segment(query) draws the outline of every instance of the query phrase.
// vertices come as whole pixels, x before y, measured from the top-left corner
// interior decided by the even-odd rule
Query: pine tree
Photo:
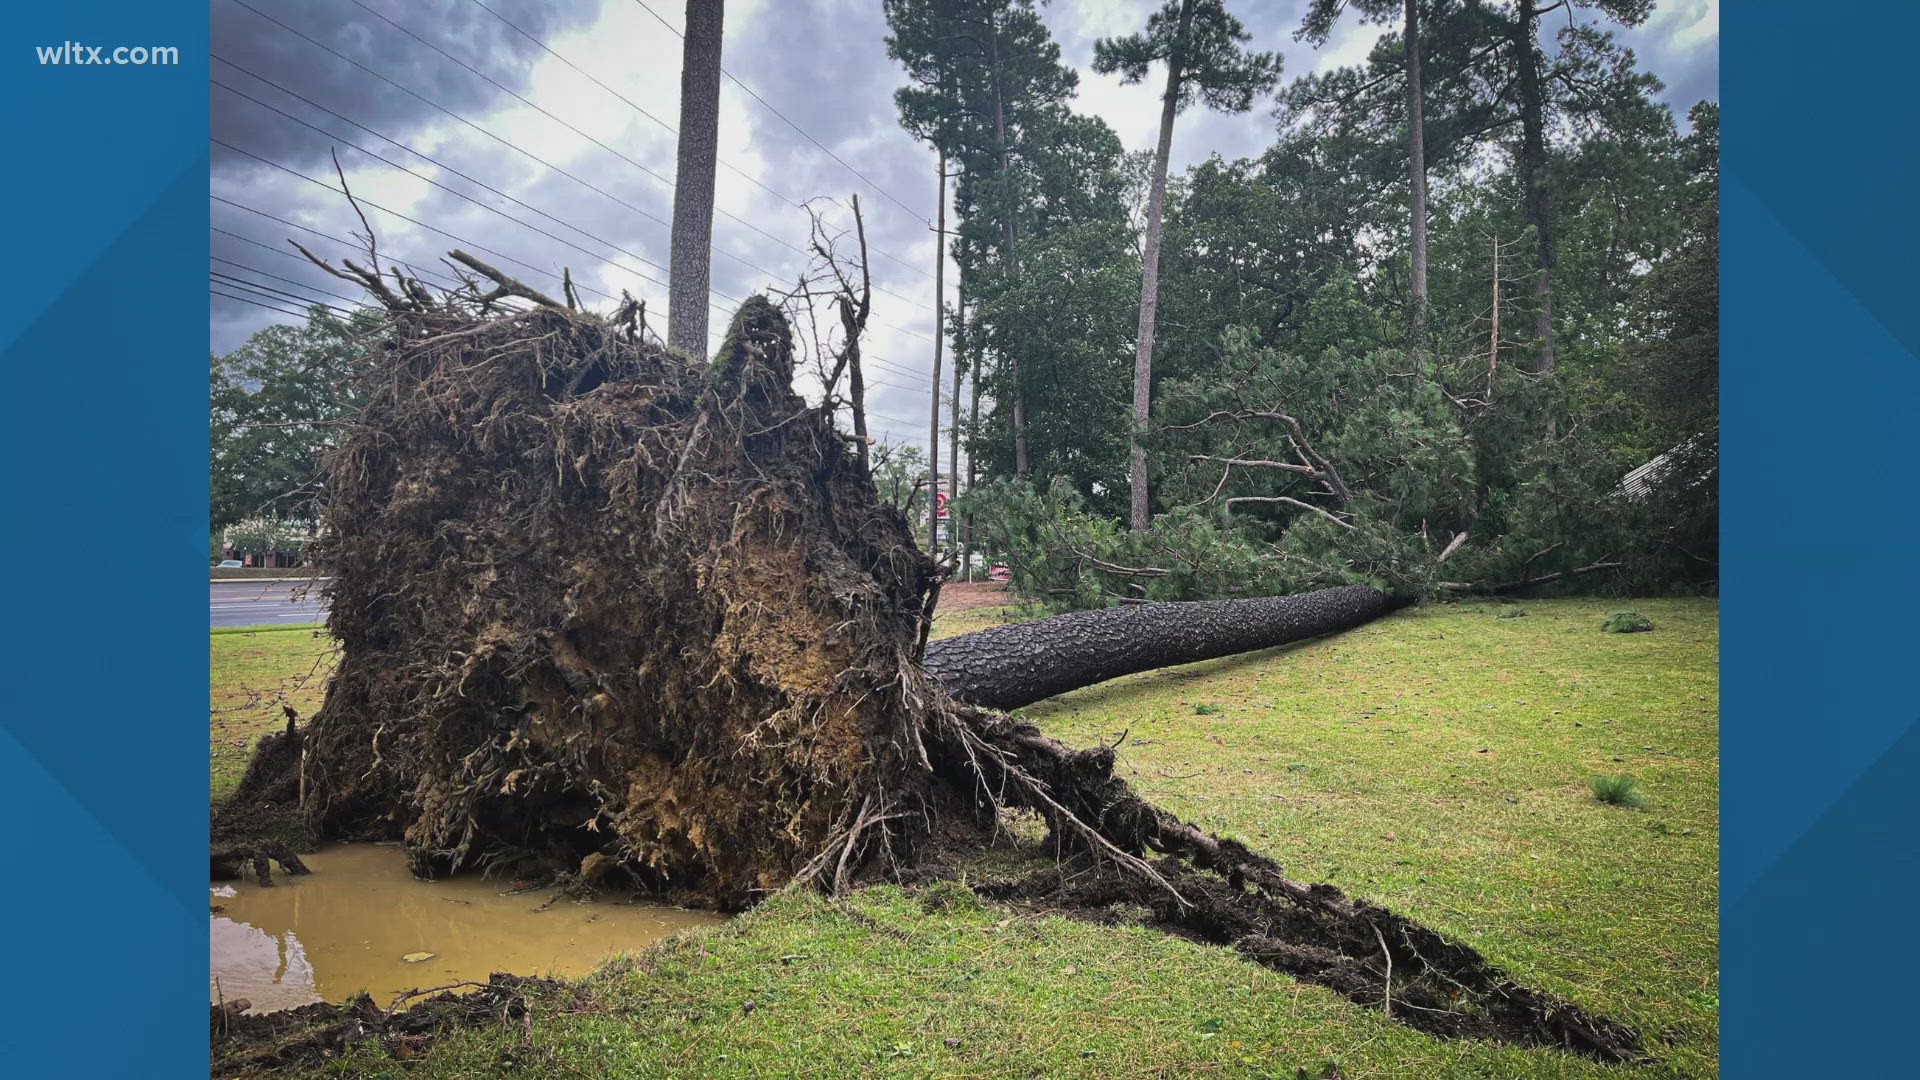
[[[1101,73],[1119,73],[1128,85],[1142,81],[1155,61],[1165,62],[1167,75],[1147,211],[1135,359],[1132,415],[1135,431],[1129,468],[1130,520],[1134,530],[1145,531],[1150,521],[1147,451],[1143,438],[1150,423],[1152,357],[1157,316],[1158,279],[1167,174],[1174,120],[1178,112],[1197,97],[1209,107],[1226,112],[1246,112],[1257,96],[1270,90],[1278,80],[1281,61],[1276,53],[1248,53],[1241,47],[1251,38],[1237,19],[1227,13],[1221,0],[1171,0],[1150,17],[1145,32],[1122,38],[1106,39],[1096,42],[1094,68]]]
[[[687,0],[684,38],[679,130],[670,259],[668,329],[669,345],[696,357],[707,355],[708,300],[714,202],[724,0]]]

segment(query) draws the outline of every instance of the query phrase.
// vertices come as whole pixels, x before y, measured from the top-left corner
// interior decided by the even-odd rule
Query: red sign
[[[935,492],[936,506],[936,519],[941,520],[948,520],[950,515],[947,506],[950,498],[946,492]]]

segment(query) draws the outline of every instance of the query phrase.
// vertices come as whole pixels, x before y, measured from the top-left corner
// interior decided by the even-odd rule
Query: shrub
[[[1629,776],[1622,774],[1614,776],[1596,776],[1591,779],[1590,784],[1596,799],[1605,804],[1638,809],[1645,806],[1646,798],[1636,780]]]
[[[1654,627],[1651,621],[1639,613],[1630,611],[1621,611],[1610,614],[1601,624],[1601,631],[1612,633],[1634,633],[1651,631]]]

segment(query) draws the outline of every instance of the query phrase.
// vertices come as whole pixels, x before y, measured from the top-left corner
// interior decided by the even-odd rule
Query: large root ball
[[[547,307],[498,317],[449,306],[394,312],[388,336],[362,373],[367,406],[328,461],[319,561],[332,574],[330,626],[343,652],[307,741],[304,805],[322,834],[401,838],[422,875],[540,861],[558,870],[615,863],[654,891],[728,910],[795,879],[835,871],[822,856],[850,834],[861,836],[857,862],[910,845],[929,777],[921,730],[929,688],[915,655],[933,572],[902,515],[879,500],[859,456],[827,415],[794,394],[790,329],[774,306],[758,297],[743,306],[711,367],[651,344],[611,321]]]

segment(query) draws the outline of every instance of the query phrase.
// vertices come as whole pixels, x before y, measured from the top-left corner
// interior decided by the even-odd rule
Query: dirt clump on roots
[[[1047,821],[1054,851],[1100,868],[1081,882],[1154,908],[1167,928],[1221,944],[1435,1031],[1552,1045],[1614,1062],[1641,1055],[1636,1034],[1516,985],[1467,948],[1329,887],[1289,882],[1273,862],[1153,807],[1113,774],[1113,749],[1071,750],[1021,720],[951,700],[921,666],[939,580],[904,516],[880,500],[860,454],[826,409],[793,393],[793,344],[784,316],[763,297],[745,303],[711,365],[647,342],[628,306],[609,318],[574,311],[509,283],[482,297],[476,285],[435,298],[408,281],[396,292],[374,279],[390,316],[358,374],[366,406],[328,456],[318,560],[331,575],[329,627],[342,648],[322,707],[310,722],[267,744],[240,797],[216,813],[215,833],[266,812],[290,813],[320,837],[400,840],[420,877],[467,871],[549,874],[582,888],[635,889],[681,903],[737,911],[795,880],[838,891],[866,877],[905,875],[933,834],[986,836],[1001,811],[1031,810]],[[539,302],[505,313],[492,305],[503,291]]]

